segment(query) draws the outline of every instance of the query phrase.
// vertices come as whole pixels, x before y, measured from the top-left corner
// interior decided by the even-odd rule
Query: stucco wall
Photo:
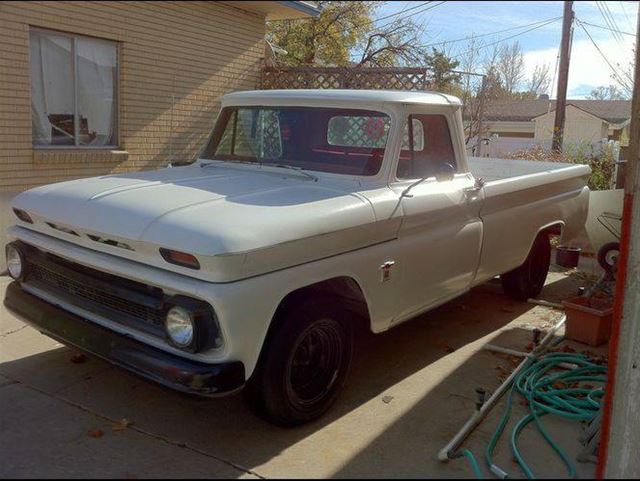
[[[583,142],[594,143],[598,142],[603,138],[607,138],[608,124],[604,121],[572,105],[568,105],[566,109],[564,136],[564,143],[579,143]],[[555,110],[534,119],[535,125],[535,131],[534,138],[538,141],[548,142],[552,140],[553,136],[553,129],[555,118]]]

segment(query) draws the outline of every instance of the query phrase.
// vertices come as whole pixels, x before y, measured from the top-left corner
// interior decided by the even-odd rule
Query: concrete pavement
[[[462,425],[474,408],[476,386],[493,390],[500,384],[499,377],[513,365],[506,358],[481,350],[485,344],[492,343],[521,350],[530,342],[533,327],[549,328],[560,314],[544,307],[510,301],[503,296],[499,283],[491,282],[454,301],[382,335],[364,335],[357,340],[354,365],[345,392],[325,418],[295,429],[279,429],[253,416],[240,395],[214,400],[193,399],[161,388],[91,357],[82,363],[70,362],[75,352],[25,326],[4,310],[0,310],[0,477],[10,477],[334,477],[472,477],[464,459],[440,464],[436,453]],[[536,473],[542,476],[566,476],[563,466],[532,427],[522,436],[521,446]],[[580,425],[546,418],[545,424],[569,454],[578,454]],[[577,283],[560,273],[552,273],[540,298],[555,300],[574,294]],[[466,443],[480,457],[502,411],[500,404]],[[497,453],[498,462],[520,477],[505,439]],[[594,465],[578,465],[580,477],[593,477]],[[123,429],[112,429],[124,418],[134,423]],[[515,415],[524,413],[524,407],[517,403]],[[0,277],[1,291],[10,282]],[[88,435],[98,430],[104,433],[99,438]]]

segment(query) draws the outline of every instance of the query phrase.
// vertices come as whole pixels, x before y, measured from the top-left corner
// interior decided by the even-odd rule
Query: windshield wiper
[[[216,160],[211,162],[203,163],[200,164],[201,168],[206,167],[215,166],[219,164],[224,162],[235,163],[246,164],[257,165],[261,166],[264,164],[261,162],[252,161],[246,160],[225,159],[221,160]]]
[[[277,164],[265,164],[275,167],[283,168],[293,170],[298,172],[304,175],[309,178],[315,182],[317,182],[319,178],[315,176],[306,171],[302,168],[298,166],[288,165],[290,164],[283,164],[279,163]]]
[[[268,166],[293,170],[316,182],[318,181],[318,177],[311,174],[300,167],[287,164],[279,163],[275,163],[267,162],[267,163],[251,161],[243,160],[224,160],[220,162],[226,162],[246,164],[256,165],[263,166]],[[201,168],[213,166],[218,165],[218,162],[209,162],[200,164]]]

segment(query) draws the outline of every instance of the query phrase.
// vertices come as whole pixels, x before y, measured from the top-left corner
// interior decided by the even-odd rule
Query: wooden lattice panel
[[[262,74],[261,88],[266,89],[358,89],[411,90],[427,90],[429,86],[429,77],[426,69],[418,68],[359,68],[323,67],[264,67]]]

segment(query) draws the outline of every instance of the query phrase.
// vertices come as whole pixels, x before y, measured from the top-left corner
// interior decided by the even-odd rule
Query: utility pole
[[[570,59],[571,35],[574,17],[573,6],[573,1],[565,1],[564,5],[560,60],[557,90],[557,95],[552,147],[552,151],[561,151],[563,142],[563,133],[564,127],[567,89]]]
[[[629,149],[625,169],[625,184],[622,229],[611,337],[609,347],[608,378],[606,389],[598,467],[596,478],[640,478],[640,457],[637,452],[640,441],[640,417],[638,413],[638,400],[640,396],[640,48],[636,48]],[[640,35],[640,12],[637,19],[637,35]]]

